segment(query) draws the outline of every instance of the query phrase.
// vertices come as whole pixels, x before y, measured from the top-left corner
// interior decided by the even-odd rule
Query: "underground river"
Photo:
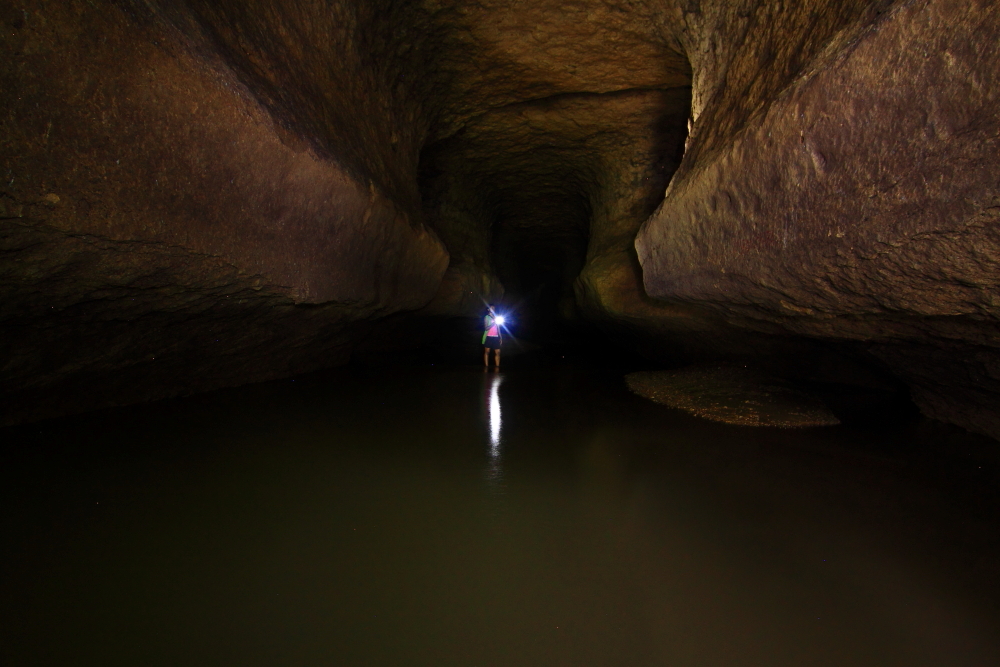
[[[628,393],[619,367],[592,368],[550,358],[492,374],[472,366],[357,367],[142,406],[97,412],[0,431],[3,533],[0,578],[0,662],[9,665],[495,665],[920,666],[1000,664],[1000,470],[994,442],[916,417],[798,431],[727,426],[700,420]]]

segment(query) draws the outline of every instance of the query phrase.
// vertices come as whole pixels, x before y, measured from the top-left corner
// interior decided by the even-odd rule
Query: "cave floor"
[[[700,420],[629,394],[619,369],[588,369],[562,361],[493,373],[470,367],[415,366],[353,368],[137,407],[99,412],[0,431],[0,482],[4,538],[0,542],[0,662],[12,665],[812,665],[1000,665],[1000,464],[989,442],[925,420],[787,431],[721,425]]]

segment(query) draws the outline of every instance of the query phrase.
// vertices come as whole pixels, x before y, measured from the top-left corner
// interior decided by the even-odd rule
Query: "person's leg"
[[[495,364],[496,368],[500,368],[500,356],[501,352],[500,348],[496,348],[494,351],[495,360]]]
[[[484,352],[483,357],[484,367],[488,368],[489,364],[489,356],[490,348],[486,347],[484,347]]]

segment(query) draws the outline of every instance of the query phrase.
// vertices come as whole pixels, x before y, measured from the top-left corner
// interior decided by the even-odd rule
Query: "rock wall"
[[[820,340],[860,342],[910,385],[913,397],[926,414],[995,436],[1000,435],[998,394],[997,217],[1000,180],[998,93],[1000,12],[992,3],[930,0],[867,8],[837,33],[783,86],[762,90],[737,130],[718,119],[732,116],[724,84],[704,82],[704,106],[695,123],[689,148],[661,206],[642,228],[636,242],[647,291],[657,298],[706,306],[732,325],[751,330],[790,333]],[[727,56],[737,70],[756,58],[759,44],[733,49]],[[793,71],[778,61],[775,69]]]
[[[399,310],[420,308],[433,297],[448,262],[447,250],[421,220],[414,174],[417,150],[411,137],[408,157],[380,170],[379,160],[359,161],[337,138],[389,134],[393,123],[341,97],[337,122],[324,129],[279,111],[257,79],[244,74],[200,31],[180,23],[178,9],[168,20],[126,4],[37,0],[4,10],[0,112],[0,236],[2,240],[0,318],[3,330],[2,394],[6,421],[198,390],[285,375],[344,361],[359,323]],[[392,152],[372,138],[371,152]],[[317,84],[303,75],[301,89]]]
[[[14,0],[0,9],[0,328],[0,394],[4,423],[266,379],[342,363],[360,343],[369,354],[413,336],[427,321],[476,315],[482,298],[524,300],[569,322],[594,322],[620,342],[661,361],[728,358],[765,360],[769,371],[905,383],[925,413],[1000,437],[1000,367],[997,355],[997,64],[998,10],[985,0],[765,0],[476,0]]]

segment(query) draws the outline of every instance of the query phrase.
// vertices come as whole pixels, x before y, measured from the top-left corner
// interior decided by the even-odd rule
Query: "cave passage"
[[[1000,653],[1000,119],[1000,3],[990,0],[6,0],[0,7],[0,625],[0,665],[746,665],[1000,665]],[[501,373],[482,369],[482,318],[488,301],[509,318]]]
[[[595,304],[588,302],[588,293],[606,290],[601,273],[609,265],[638,279],[638,266],[632,242],[640,226],[663,200],[665,188],[682,160],[691,108],[691,89],[685,84],[664,88],[623,89],[602,93],[563,93],[492,109],[468,121],[459,132],[422,149],[419,166],[419,182],[425,215],[450,251],[449,273],[458,276],[466,290],[466,313],[478,313],[484,300],[500,301],[517,315],[517,334],[538,344],[589,339],[596,334]]]
[[[997,168],[1000,10],[988,0],[604,1],[328,0],[19,0],[0,10],[0,79],[9,93],[0,97],[0,353],[0,424],[6,425],[264,381],[345,364],[361,356],[419,348],[449,319],[473,328],[486,300],[516,308],[523,338],[549,345],[599,331],[610,345],[666,368],[706,362],[753,365],[784,381],[890,389],[911,399],[923,415],[1000,438],[998,351],[1000,248]]]
[[[355,368],[4,430],[0,458],[3,544],[0,573],[0,662],[12,665],[495,665],[858,666],[998,665],[997,576],[1000,467],[988,442],[950,427],[911,420],[874,427],[789,431],[727,427],[674,412],[626,392],[618,372],[557,363],[505,374],[439,367]]]

